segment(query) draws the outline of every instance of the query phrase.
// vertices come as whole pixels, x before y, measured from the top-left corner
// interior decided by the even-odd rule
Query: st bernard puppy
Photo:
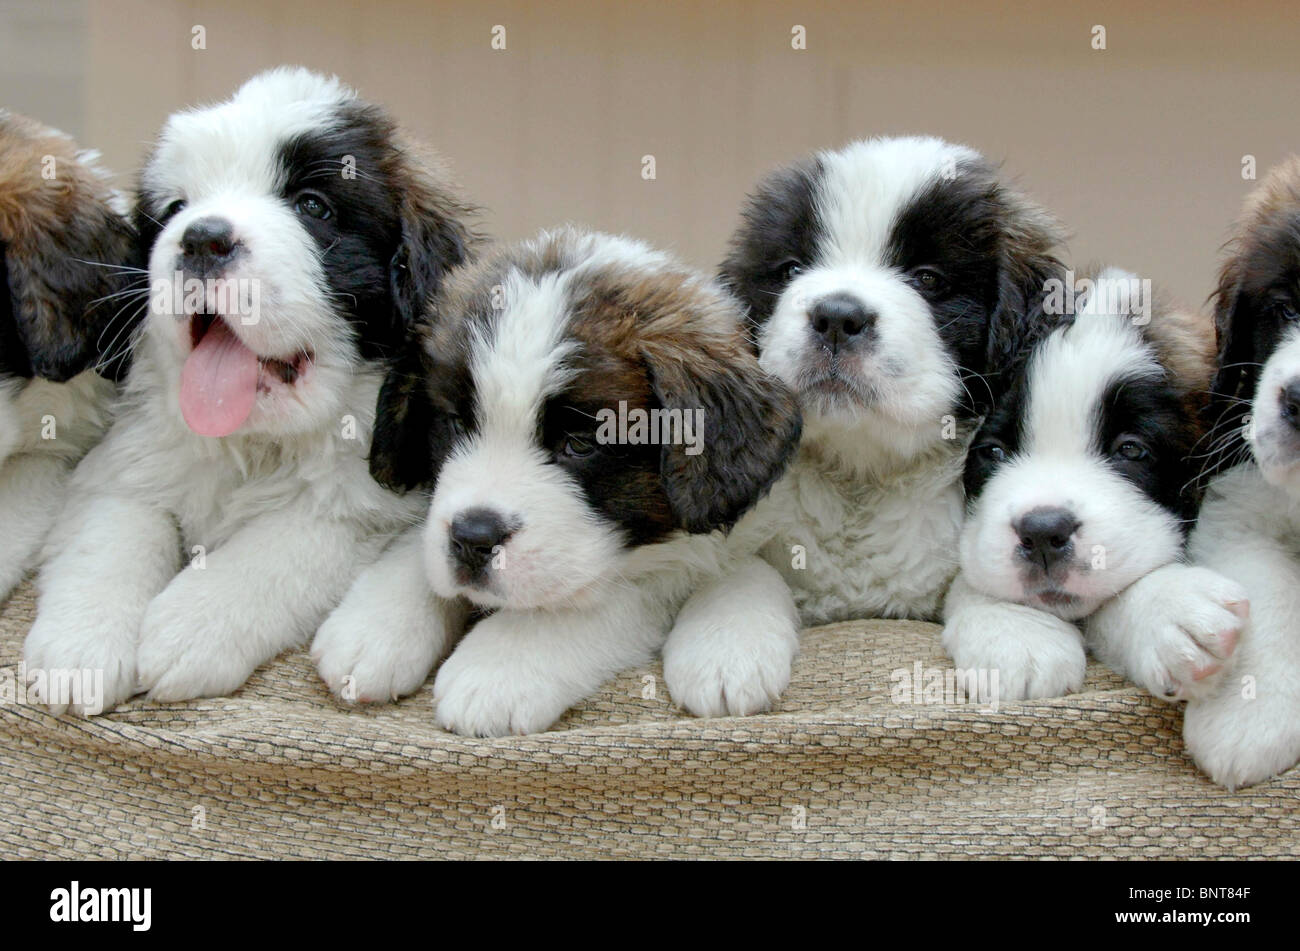
[[[1215,781],[1232,789],[1262,781],[1300,762],[1300,157],[1292,157],[1273,170],[1247,199],[1220,276],[1216,298],[1219,362],[1210,415],[1212,468],[1221,472],[1209,485],[1190,549],[1194,562],[1239,581],[1250,604],[1250,620],[1229,665],[1192,696],[1185,715],[1184,738],[1193,760]]]
[[[137,265],[135,244],[124,198],[114,189],[93,152],[80,151],[70,138],[33,120],[0,109],[0,537],[0,600],[4,599],[31,568],[60,509],[71,468],[104,433],[114,389],[110,379],[120,373],[131,336],[132,319],[139,308],[126,292]]]
[[[1057,328],[1038,345],[978,431],[967,459],[965,479],[968,514],[960,545],[961,571],[947,598],[943,643],[960,670],[998,670],[999,700],[1056,697],[1082,688],[1086,665],[1084,629],[1111,599],[1130,597],[1131,585],[1158,568],[1183,562],[1186,536],[1195,518],[1200,495],[1193,453],[1199,444],[1215,354],[1211,320],[1167,303],[1136,274],[1109,268],[1072,283]],[[1143,630],[1139,636],[1159,638],[1164,652],[1158,688],[1170,696],[1213,673],[1231,653],[1246,608],[1235,584],[1201,570],[1202,589],[1181,614],[1179,632]],[[1100,658],[1110,661],[1108,640],[1101,638]]]
[[[223,104],[175,113],[166,123],[141,174],[136,225],[148,251],[150,305],[135,350],[120,413],[106,437],[74,472],[72,499],[51,535],[50,557],[40,575],[38,616],[24,648],[28,670],[102,669],[106,710],[141,690],[160,701],[230,693],[262,663],[311,635],[346,590],[357,569],[418,513],[413,503],[378,486],[366,470],[375,406],[387,356],[396,353],[426,297],[470,249],[464,207],[443,182],[440,169],[411,150],[387,115],[335,79],[284,67],[255,76]],[[49,697],[52,709],[64,709],[63,698]]]
[[[702,578],[720,573],[726,552],[721,536],[780,476],[798,439],[800,419],[793,395],[762,371],[748,346],[737,304],[708,279],[631,239],[561,229],[504,250],[454,276],[437,299],[420,345],[389,379],[382,394],[372,461],[373,473],[387,485],[432,487],[424,528],[396,542],[359,580],[318,634],[312,650],[324,680],[346,699],[385,700],[415,690],[461,632],[471,607],[489,613],[470,628],[438,672],[434,686],[437,722],[460,734],[486,736],[541,731],[618,671],[646,663],[659,648],[679,605]]]
[[[933,138],[875,138],[816,155],[769,176],[750,198],[720,275],[744,303],[762,366],[797,392],[806,422],[797,458],[773,491],[732,533],[733,550],[751,557],[737,574],[709,584],[687,604],[665,647],[665,675],[672,696],[696,715],[746,714],[767,708],[787,685],[799,627],[862,617],[936,619],[957,566],[956,552],[963,514],[962,475],[965,452],[979,416],[1001,384],[999,374],[1034,331],[1046,281],[1061,269],[1052,252],[1060,237],[1054,220],[1004,181],[995,167],[970,148]]]

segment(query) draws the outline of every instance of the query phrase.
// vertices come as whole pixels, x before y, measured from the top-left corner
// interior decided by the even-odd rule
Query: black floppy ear
[[[1038,342],[1058,324],[1058,318],[1046,313],[1044,305],[1051,280],[1064,281],[1064,266],[1049,250],[1059,241],[1054,225],[1044,213],[1032,211],[1021,214],[1042,215],[1041,220],[1023,221],[1009,233],[1000,252],[995,300],[991,308],[983,374],[989,385],[979,387],[967,384],[976,401],[974,409],[977,413],[986,413],[994,400],[1011,385],[1014,368]]]
[[[371,475],[377,482],[394,491],[403,492],[431,482],[435,474],[432,441],[434,414],[428,391],[421,346],[413,334],[402,352],[391,364],[379,392],[369,463]]]
[[[1222,411],[1227,403],[1236,406],[1245,406],[1242,402],[1252,400],[1256,388],[1259,368],[1253,361],[1253,343],[1250,328],[1246,327],[1247,317],[1242,306],[1242,281],[1230,270],[1225,270],[1215,294],[1215,328],[1217,345],[1216,372],[1211,388],[1212,409]]]
[[[645,354],[655,396],[665,410],[678,410],[703,424],[694,443],[665,444],[661,451],[661,473],[665,490],[679,526],[694,534],[729,528],[762,497],[783,472],[798,446],[802,420],[795,398],[781,382],[763,372],[751,354],[738,350],[733,358],[713,358],[699,351],[683,354]]]
[[[425,171],[409,166],[401,214],[402,238],[390,262],[390,289],[394,304],[394,337],[399,341],[420,318],[430,297],[440,286],[448,271],[469,260],[477,238],[466,222],[475,211],[454,197],[447,187],[437,182]]]
[[[125,268],[139,265],[132,229],[125,220],[106,208],[96,208],[60,222],[58,231],[48,231],[18,247],[12,242],[5,247],[7,283],[15,335],[25,355],[30,374],[62,383],[93,366],[112,379],[122,367],[133,329],[143,310],[142,301],[118,293],[129,290],[135,273]]]

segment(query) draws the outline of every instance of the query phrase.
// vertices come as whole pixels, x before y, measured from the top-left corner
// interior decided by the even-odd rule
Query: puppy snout
[[[237,253],[239,244],[235,237],[233,224],[227,219],[217,216],[206,216],[191,223],[185,230],[181,239],[182,256],[186,271],[202,275],[214,273],[224,267]]]
[[[1300,432],[1300,380],[1295,380],[1284,386],[1279,395],[1280,406],[1279,411],[1283,421],[1295,431]]]
[[[809,323],[822,344],[834,353],[867,337],[874,326],[877,315],[860,301],[847,294],[833,294],[819,300],[809,309]]]
[[[460,513],[452,520],[449,533],[451,553],[455,560],[473,575],[481,574],[489,564],[497,550],[508,540],[512,532],[505,519],[492,510],[484,508],[473,508]]]
[[[1021,555],[1028,560],[1042,566],[1046,571],[1063,560],[1071,553],[1074,536],[1081,524],[1068,509],[1054,507],[1040,507],[1030,511],[1013,523],[1013,529],[1019,537]]]

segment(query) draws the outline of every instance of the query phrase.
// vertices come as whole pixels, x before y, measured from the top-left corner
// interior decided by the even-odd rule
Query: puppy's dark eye
[[[998,464],[1005,462],[1007,458],[1007,452],[1003,446],[994,442],[986,442],[975,447],[972,451],[986,461],[991,463]]]
[[[329,206],[322,197],[315,193],[309,192],[303,192],[297,199],[295,203],[295,210],[304,216],[321,220],[325,220],[331,217],[332,212]]]
[[[1151,452],[1140,440],[1130,437],[1120,437],[1116,442],[1111,454],[1128,461],[1135,462],[1145,461],[1151,458]]]
[[[1287,322],[1295,322],[1300,319],[1300,313],[1292,302],[1288,300],[1276,300],[1273,306],[1278,317]]]
[[[918,267],[912,271],[911,275],[914,282],[923,292],[938,292],[944,285],[944,277],[938,270],[930,267]]]
[[[788,282],[803,272],[805,266],[801,260],[791,258],[784,261],[771,271],[773,277],[780,282]]]
[[[457,415],[451,415],[447,417],[447,424],[454,438],[458,440],[463,438],[467,433],[467,428],[463,418]]]
[[[562,455],[571,458],[585,458],[591,456],[596,450],[596,443],[589,437],[571,434],[566,437],[561,449]]]
[[[185,208],[188,203],[183,199],[177,199],[169,204],[164,210],[162,216],[163,220],[169,219],[177,214]]]

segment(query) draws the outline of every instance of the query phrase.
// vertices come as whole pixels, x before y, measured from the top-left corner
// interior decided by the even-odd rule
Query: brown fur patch
[[[112,301],[94,303],[124,286],[123,266],[134,260],[133,236],[126,219],[113,208],[114,193],[110,182],[88,162],[71,139],[28,118],[0,110],[0,229],[13,304],[16,338],[24,353],[6,353],[4,362],[17,371],[26,371],[60,380],[75,375],[98,358],[97,346],[121,305]]]

